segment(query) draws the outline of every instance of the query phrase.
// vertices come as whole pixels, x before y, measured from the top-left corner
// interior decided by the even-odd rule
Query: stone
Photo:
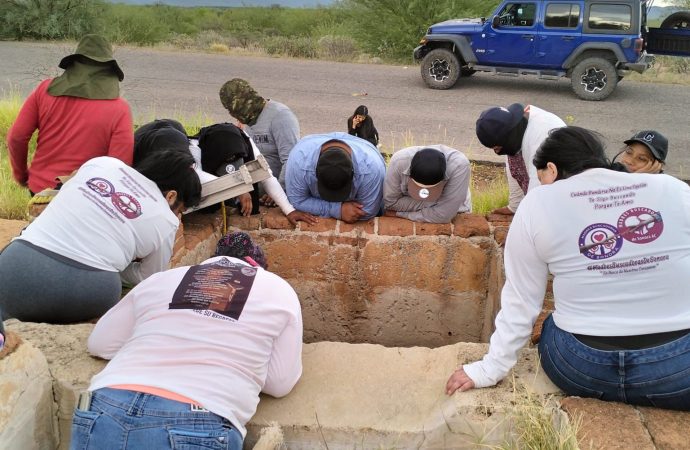
[[[19,235],[22,229],[28,225],[28,221],[12,220],[0,219],[0,249],[4,248],[11,240],[13,238]]]
[[[642,414],[644,423],[657,450],[682,450],[687,449],[689,445],[688,434],[688,427],[690,424],[690,412],[669,410],[650,407],[637,407],[638,411]]]
[[[424,236],[435,235],[443,235],[448,236],[452,235],[452,227],[450,223],[439,224],[431,223],[415,222],[415,235]]]
[[[265,228],[280,230],[291,230],[295,229],[295,227],[280,210],[279,208],[266,208],[262,210],[262,227]]]
[[[0,450],[37,450],[54,449],[57,444],[56,424],[54,413],[53,390],[51,374],[45,356],[29,342],[23,342],[11,353],[0,359],[0,419]]]
[[[337,224],[338,220],[331,218],[319,217],[317,223],[312,225],[305,222],[299,222],[299,231],[320,232],[335,231]]]
[[[601,401],[596,399],[575,397],[567,397],[561,401],[561,407],[570,417],[572,422],[580,422],[577,434],[579,447],[584,449],[593,448],[600,448],[608,450],[657,450],[643,424],[639,413],[634,407],[622,403]]]
[[[495,241],[502,247],[504,247],[506,241],[509,228],[508,226],[494,226],[494,229],[493,233]]]
[[[377,221],[377,218],[373,218],[367,221],[359,221],[352,224],[347,223],[342,221],[338,221],[338,229],[339,233],[349,233],[354,232],[358,234],[362,234],[364,233],[371,234],[375,234],[375,230]]]

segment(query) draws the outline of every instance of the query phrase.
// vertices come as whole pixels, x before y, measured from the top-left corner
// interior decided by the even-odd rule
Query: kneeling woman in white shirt
[[[199,203],[201,191],[199,179],[193,168],[194,160],[188,152],[161,151],[141,161],[133,168],[112,157],[98,157],[86,162],[64,186],[39,217],[5,248],[0,256],[0,320],[13,317],[23,321],[65,323],[89,320],[102,315],[120,299],[122,281],[135,284],[155,273],[167,269],[179,223],[177,213]],[[0,328],[0,342],[4,335]]]
[[[632,174],[610,170],[601,142],[593,132],[576,127],[566,127],[552,131],[535,155],[534,161],[542,185],[529,192],[517,211],[508,234],[505,255],[506,282],[502,290],[501,305],[487,355],[480,361],[463,365],[452,374],[446,386],[447,393],[494,385],[506,376],[517,360],[518,351],[527,341],[543,303],[548,273],[553,274],[554,312],[544,323],[539,346],[542,367],[551,380],[569,395],[690,411],[690,304],[687,300],[690,284],[690,190],[687,184],[668,175]]]

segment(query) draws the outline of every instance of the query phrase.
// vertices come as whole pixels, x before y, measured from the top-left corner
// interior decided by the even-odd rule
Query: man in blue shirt
[[[353,223],[359,220],[367,220],[379,214],[382,208],[382,192],[385,173],[385,163],[380,153],[371,143],[345,133],[335,132],[334,133],[306,136],[297,143],[291,152],[287,163],[286,174],[286,188],[289,201],[296,209],[320,216],[336,218],[348,223]]]

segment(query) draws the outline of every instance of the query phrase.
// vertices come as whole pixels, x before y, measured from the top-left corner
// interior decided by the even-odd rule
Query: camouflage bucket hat
[[[124,74],[119,66],[113,56],[111,44],[102,36],[95,34],[90,34],[84,36],[80,41],[74,54],[64,57],[60,62],[58,68],[66,69],[71,65],[73,61],[83,57],[95,62],[110,65],[120,81],[124,80]]]
[[[231,115],[242,123],[251,126],[255,124],[267,101],[262,97],[251,87],[247,81],[239,78],[235,78],[225,83],[221,88],[219,93],[221,102]]]

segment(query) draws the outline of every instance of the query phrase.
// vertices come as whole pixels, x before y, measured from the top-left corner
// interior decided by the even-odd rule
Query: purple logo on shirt
[[[623,242],[622,238],[615,227],[611,225],[603,223],[597,223],[588,226],[581,233],[578,241],[579,245],[580,253],[591,259],[598,260],[609,258],[617,254],[621,249]]]
[[[618,229],[621,236],[628,241],[638,244],[644,244],[649,243],[655,240],[662,234],[664,226],[662,218],[660,213],[644,207],[637,207],[625,211],[619,218],[617,224]]]
[[[106,198],[110,197],[111,203],[115,206],[116,210],[128,219],[134,219],[142,215],[142,211],[141,204],[130,194],[120,192],[116,192],[113,184],[105,179],[96,177],[88,180],[86,182],[87,187],[98,194],[100,196]]]

